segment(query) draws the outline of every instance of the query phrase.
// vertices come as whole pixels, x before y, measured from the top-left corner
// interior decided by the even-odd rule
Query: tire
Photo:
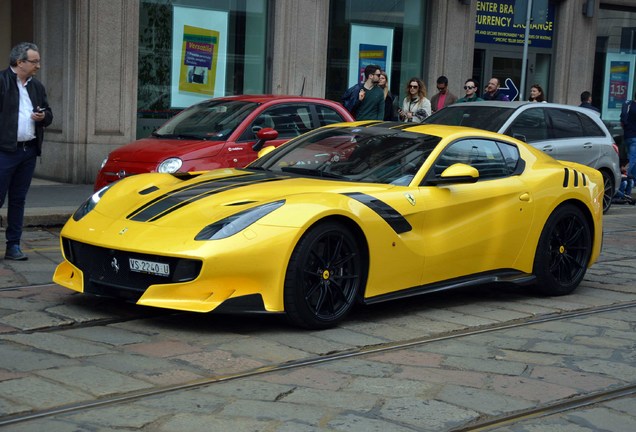
[[[294,249],[287,270],[284,287],[284,306],[288,319],[295,325],[306,328],[315,329],[329,328],[340,322],[352,308],[366,275],[365,267],[359,244],[353,234],[342,224],[335,222],[324,222],[313,227],[303,236]]]
[[[569,294],[577,288],[585,274],[592,250],[592,239],[591,230],[588,222],[581,211],[573,205],[566,204],[556,209],[549,217],[544,227],[539,240],[534,261],[534,273],[537,278],[536,288],[543,294],[554,296]]]
[[[611,206],[614,193],[615,189],[614,184],[614,180],[611,174],[607,170],[601,171],[603,178],[604,187],[603,206],[603,213],[607,213]]]

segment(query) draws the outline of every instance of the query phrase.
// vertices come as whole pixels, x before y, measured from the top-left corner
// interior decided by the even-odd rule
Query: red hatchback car
[[[268,145],[277,146],[301,134],[318,127],[338,122],[354,120],[350,113],[339,103],[319,98],[271,95],[244,95],[216,98],[202,102],[185,109],[164,124],[149,137],[135,141],[112,151],[102,165],[94,186],[96,190],[127,176],[143,173],[154,172],[174,173],[207,170],[226,167],[243,167],[257,158],[257,151],[252,149],[258,131],[265,128],[273,128],[279,135],[268,141]]]

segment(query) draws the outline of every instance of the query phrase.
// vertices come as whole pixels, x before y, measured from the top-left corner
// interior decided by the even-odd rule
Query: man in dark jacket
[[[36,165],[36,158],[40,155],[45,127],[51,124],[53,117],[47,98],[44,86],[34,77],[40,68],[40,55],[36,44],[24,42],[13,47],[10,54],[10,67],[0,72],[0,208],[8,194],[8,201],[6,231],[6,252],[4,258],[12,260],[24,260],[28,259],[20,247],[26,197]]]
[[[493,100],[502,101],[510,101],[509,97],[505,94],[501,92],[500,87],[500,82],[498,78],[494,77],[489,80],[489,81],[482,96],[483,99],[487,101]]]

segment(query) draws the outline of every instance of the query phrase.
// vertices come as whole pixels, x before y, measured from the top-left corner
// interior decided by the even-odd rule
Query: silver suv
[[[602,173],[604,181],[604,213],[610,208],[613,196],[621,179],[618,148],[612,136],[597,113],[589,109],[565,105],[549,103],[483,101],[485,102],[461,103],[449,106],[427,118],[424,123],[467,126],[505,134],[526,142],[557,159],[577,162],[597,169]]]

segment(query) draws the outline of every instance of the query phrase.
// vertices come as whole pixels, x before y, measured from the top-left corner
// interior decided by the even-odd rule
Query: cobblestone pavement
[[[636,301],[635,267],[636,211],[632,206],[615,206],[605,218],[604,252],[575,294],[557,298],[538,297],[526,289],[492,287],[443,293],[357,309],[341,327],[323,331],[306,331],[290,328],[279,317],[258,315],[204,315],[177,313],[85,297],[49,283],[55,265],[60,259],[56,230],[28,230],[23,249],[31,256],[29,262],[0,262],[0,427],[3,431],[218,430],[249,431],[444,431],[464,428],[474,422],[636,384],[635,306],[516,327],[509,327],[451,338],[458,333],[532,318]],[[543,416],[529,416],[500,427],[496,431],[636,431],[636,398],[629,395]],[[63,408],[67,411],[8,424],[12,417]],[[292,362],[350,352],[352,356],[299,366]],[[434,338],[419,344],[382,351],[391,344],[426,337]],[[88,401],[95,404],[82,410],[71,409]],[[290,365],[284,369],[267,370],[278,364]],[[174,385],[183,387],[164,393],[160,391]],[[143,398],[126,397],[147,392]]]

